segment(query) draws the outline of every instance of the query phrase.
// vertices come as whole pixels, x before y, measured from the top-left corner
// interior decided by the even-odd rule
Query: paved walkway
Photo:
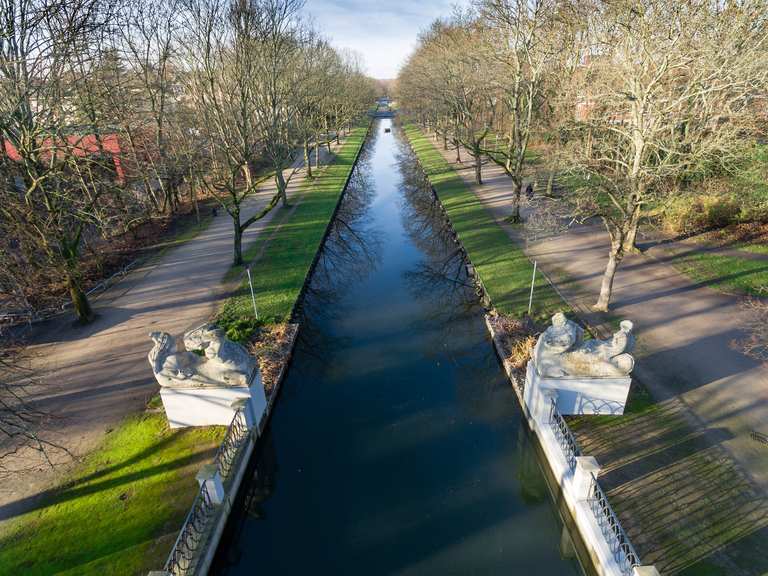
[[[597,315],[590,309],[596,300],[607,256],[608,242],[606,231],[598,226],[580,226],[558,236],[530,243],[525,250],[535,260],[575,308],[605,335],[615,328],[617,318],[629,318],[635,322],[638,339],[636,376],[650,391],[660,406],[672,406],[709,450],[718,448],[727,468],[737,470],[739,476],[760,495],[750,499],[753,509],[761,507],[760,520],[752,529],[767,535],[766,495],[768,491],[768,447],[751,439],[751,430],[768,433],[768,368],[738,352],[732,343],[744,336],[742,328],[746,314],[738,298],[720,293],[677,272],[670,263],[671,255],[660,252],[653,258],[639,254],[628,255],[617,273],[610,315]],[[487,163],[483,169],[484,184],[476,187],[470,156],[465,154],[463,164],[455,164],[455,151],[443,151],[444,156],[458,171],[513,239],[521,240],[514,227],[502,221],[511,213],[512,183],[499,167]],[[708,486],[717,487],[719,478],[692,476],[698,472],[691,470],[692,489],[714,507],[728,506],[719,499],[712,499]],[[678,518],[685,518],[685,508],[674,511]]]
[[[87,327],[73,327],[70,320],[62,319],[38,326],[30,350],[34,370],[44,382],[33,394],[36,407],[50,416],[46,424],[45,438],[64,447],[77,457],[85,455],[97,445],[105,434],[127,415],[138,412],[158,389],[146,358],[152,344],[147,334],[156,329],[177,335],[208,320],[238,282],[225,284],[224,279],[233,259],[232,219],[222,209],[219,214],[207,228],[193,239],[171,250],[158,259],[138,268],[99,297],[94,305],[98,318]],[[0,485],[0,520],[15,516],[33,507],[38,497],[57,482],[72,460],[65,452],[51,453],[54,462],[62,465],[52,470],[35,451],[27,450],[5,463],[19,471]],[[276,192],[274,181],[270,177],[244,205],[243,219],[262,209]],[[250,245],[281,208],[277,208],[247,229],[243,239],[244,250]],[[303,160],[299,159],[286,173],[286,178],[296,170],[288,184],[289,202],[304,179]],[[328,160],[327,147],[321,155],[321,163]]]

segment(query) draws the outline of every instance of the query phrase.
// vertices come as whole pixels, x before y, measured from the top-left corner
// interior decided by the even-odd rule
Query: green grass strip
[[[246,251],[245,258],[247,262],[263,250],[263,254],[251,267],[260,323],[279,322],[287,321],[303,287],[313,261],[319,249],[329,223],[367,134],[369,123],[365,126],[354,128],[343,143],[332,163],[320,171],[315,178],[306,182],[300,191],[302,195],[296,208],[280,208],[280,212],[260,234],[260,238]],[[245,279],[236,294],[226,302],[218,316],[218,323],[226,330],[229,337],[239,341],[246,341],[256,326],[249,288]]]
[[[57,574],[78,575],[143,574],[162,565],[174,541],[197,491],[196,472],[204,462],[210,461],[224,433],[224,427],[199,428],[176,431],[169,430],[164,414],[144,414],[127,420],[110,433],[100,448],[90,455],[65,484],[41,502],[35,510],[7,522],[0,531],[0,574],[23,574],[27,576]]]
[[[533,266],[525,254],[513,241],[460,176],[451,166],[429,139],[415,125],[407,124],[404,128],[412,147],[444,207],[496,309],[501,313],[514,317],[520,317],[527,313],[529,295]],[[555,311],[568,308],[543,275],[537,275],[534,291],[533,318],[543,321]]]
[[[739,258],[731,254],[722,254],[706,252],[691,252],[676,257],[671,260],[673,266],[696,281],[724,292],[764,296],[768,281],[768,261],[759,259]]]

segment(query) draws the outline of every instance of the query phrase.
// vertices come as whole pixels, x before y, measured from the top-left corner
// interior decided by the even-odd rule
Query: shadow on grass
[[[594,456],[605,467],[600,477],[612,505],[645,564],[655,564],[662,574],[756,576],[768,571],[768,557],[761,553],[761,541],[768,533],[768,501],[719,444],[730,438],[730,434],[718,428],[692,429],[685,417],[685,408],[676,399],[642,408],[638,412],[621,417],[574,418],[573,428],[584,453]]]
[[[132,567],[145,568],[145,564],[159,563],[168,549],[154,545],[158,538],[179,528],[195,492],[194,472],[201,463],[210,460],[214,453],[218,429],[206,429],[169,432],[161,415],[130,420],[117,429],[103,447],[96,451],[78,477],[55,490],[50,490],[39,496],[39,505],[32,511],[7,523],[0,538],[0,573],[48,574],[71,570],[73,574],[103,574],[99,559],[108,558],[110,573],[116,566],[125,567],[125,573],[135,573]]]

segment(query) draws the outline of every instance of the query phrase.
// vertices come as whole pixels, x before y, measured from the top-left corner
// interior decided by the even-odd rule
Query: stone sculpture
[[[148,356],[149,361],[160,387],[169,388],[219,387],[248,387],[258,370],[256,359],[242,346],[225,338],[221,331],[209,325],[187,332],[184,336],[185,351],[178,351],[173,337],[165,332],[153,332],[149,334],[155,344]]]
[[[610,339],[583,341],[583,330],[573,322],[567,319],[563,313],[557,313],[552,318],[552,323],[539,338],[534,353],[534,359],[537,372],[541,377],[556,378],[566,378],[570,377],[589,378],[627,377],[634,367],[634,359],[630,353],[634,345],[634,338],[632,334],[633,325],[631,321],[625,320],[620,323],[620,328]]]

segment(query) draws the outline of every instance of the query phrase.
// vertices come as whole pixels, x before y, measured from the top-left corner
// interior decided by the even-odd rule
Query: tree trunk
[[[479,148],[475,148],[473,154],[474,152],[475,164],[475,180],[478,185],[482,185],[482,157]]]
[[[194,208],[196,217],[196,222],[198,226],[200,223],[200,216],[199,203],[197,197],[197,178],[190,178],[190,193]]]
[[[513,206],[512,211],[510,215],[507,219],[508,222],[514,223],[518,223],[522,222],[520,211],[520,205],[522,190],[522,181],[518,182],[513,181]]]
[[[242,246],[242,238],[243,230],[240,225],[239,213],[236,217],[233,217],[234,233],[234,258],[233,262],[235,266],[243,265]]]
[[[245,180],[247,189],[250,191],[253,182],[252,175],[249,164],[246,161],[243,165],[241,169]]]
[[[287,186],[284,178],[282,169],[276,167],[275,175],[275,179],[277,186],[279,195],[281,199],[282,203],[284,207],[288,205],[286,188]]]
[[[316,136],[315,155],[315,167],[319,170],[321,164],[320,163],[321,145],[320,141],[319,134]]]
[[[68,272],[66,280],[69,293],[75,314],[79,323],[86,324],[92,321],[94,317],[88,298],[73,273]]]
[[[615,275],[617,268],[623,257],[622,241],[613,242],[610,250],[608,262],[603,277],[599,297],[597,302],[594,307],[594,310],[606,312],[610,303]]]
[[[310,179],[312,178],[312,169],[310,156],[309,143],[306,139],[304,142],[304,162],[306,169],[306,177]]]
[[[455,141],[456,149],[456,161],[457,163],[461,163],[460,145],[458,141]]]
[[[546,191],[546,196],[551,197],[553,192],[553,188],[555,175],[555,171],[551,170],[548,177]]]
[[[638,230],[641,213],[641,209],[639,205],[636,205],[633,210],[629,219],[627,233],[623,243],[622,250],[626,253],[636,251],[636,238]]]
[[[444,133],[443,136],[443,144],[444,150],[448,150],[448,142],[447,133]]]

